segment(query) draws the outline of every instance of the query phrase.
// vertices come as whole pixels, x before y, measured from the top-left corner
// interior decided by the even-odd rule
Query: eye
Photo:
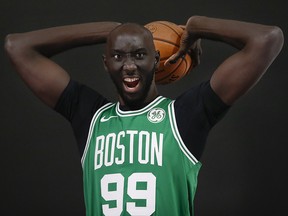
[[[139,52],[141,53],[136,53],[135,55],[136,59],[143,59],[145,55],[145,53]]]
[[[118,61],[120,61],[122,57],[120,54],[114,54],[113,53],[112,58]]]

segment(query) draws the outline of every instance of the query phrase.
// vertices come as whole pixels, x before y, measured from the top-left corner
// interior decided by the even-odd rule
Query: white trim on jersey
[[[116,113],[121,117],[126,117],[131,116],[140,115],[146,112],[151,108],[154,107],[164,100],[166,99],[166,98],[162,96],[159,96],[156,98],[151,102],[143,108],[138,110],[128,111],[123,111],[120,109],[120,105],[118,101],[116,108]]]
[[[174,137],[178,143],[179,146],[182,151],[190,161],[194,164],[198,163],[198,161],[193,155],[187,148],[183,141],[179,132],[176,120],[174,106],[174,102],[176,101],[172,101],[168,106],[168,110],[170,123],[171,127]]]
[[[81,159],[82,167],[84,166],[84,161],[86,157],[87,152],[89,148],[89,145],[90,141],[93,131],[94,126],[96,121],[102,112],[106,110],[115,105],[116,104],[110,103],[108,103],[106,104],[96,111],[92,119],[90,124],[89,131],[85,147],[83,154]]]
[[[175,138],[179,146],[179,147],[186,157],[194,164],[198,163],[198,161],[193,155],[187,148],[183,141],[179,132],[176,120],[174,106],[174,102],[176,101],[172,101],[168,106],[169,119],[174,138]],[[159,96],[150,103],[145,107],[139,110],[131,111],[124,111],[120,110],[119,103],[119,101],[116,105],[116,113],[121,117],[125,117],[138,115],[142,114],[146,112],[153,107],[157,106],[159,103],[166,99],[166,98],[162,96]],[[92,119],[90,124],[89,131],[84,151],[81,160],[82,166],[84,166],[84,162],[89,146],[94,126],[96,121],[101,114],[103,112],[116,104],[112,103],[108,103],[103,106],[98,110],[95,113]]]
[[[162,96],[159,96],[156,98],[146,106],[143,108],[139,110],[131,111],[124,111],[120,110],[120,105],[118,101],[116,104],[116,113],[121,117],[125,117],[138,115],[142,114],[151,108],[157,105],[161,102],[166,99],[166,98]],[[92,119],[90,124],[89,131],[85,147],[81,160],[82,166],[83,167],[87,152],[89,148],[89,144],[91,139],[93,129],[96,121],[102,112],[103,112],[111,107],[115,105],[115,103],[107,103],[98,110],[97,110]]]

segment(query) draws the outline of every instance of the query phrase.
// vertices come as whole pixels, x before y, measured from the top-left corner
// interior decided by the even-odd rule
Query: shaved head
[[[111,31],[107,38],[105,54],[103,57],[104,66],[106,70],[110,75],[112,80],[117,88],[121,105],[129,106],[129,109],[137,109],[141,107],[145,104],[153,100],[158,95],[154,77],[159,60],[159,54],[155,49],[152,33],[148,29],[141,25],[133,23],[126,23],[116,27],[116,28]]]
[[[119,35],[136,34],[142,35],[143,37],[147,39],[146,42],[150,42],[151,43],[146,43],[147,46],[152,46],[154,50],[155,48],[153,41],[153,36],[151,32],[148,29],[141,25],[136,23],[123,23],[112,30],[109,34],[107,38],[107,44],[109,45],[115,38],[115,37]]]

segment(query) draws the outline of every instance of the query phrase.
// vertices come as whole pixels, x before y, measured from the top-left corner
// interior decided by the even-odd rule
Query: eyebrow
[[[141,48],[137,49],[131,52],[127,52],[129,53],[133,53],[131,54],[141,52],[145,52],[148,50],[145,48]],[[117,49],[113,49],[112,52],[123,54],[127,54],[128,53],[121,50]]]

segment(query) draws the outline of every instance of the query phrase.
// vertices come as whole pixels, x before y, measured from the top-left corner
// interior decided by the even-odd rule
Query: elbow
[[[14,45],[13,40],[13,34],[10,34],[5,37],[4,48],[7,54],[9,55],[13,50]]]
[[[280,27],[274,26],[267,26],[264,28],[255,35],[252,37],[250,37],[250,39],[247,43],[244,49],[252,54],[254,61],[260,60],[259,61],[262,65],[266,67],[270,65],[278,55],[280,52],[283,46],[284,42],[284,36],[282,31]]]
[[[270,33],[272,39],[269,40],[272,41],[273,45],[272,47],[275,51],[278,54],[281,50],[283,46],[284,42],[284,35],[282,30],[278,26],[274,26],[273,28],[272,26],[272,29]]]
[[[13,59],[13,57],[17,56],[21,51],[21,40],[19,38],[19,34],[8,34],[5,39],[4,48],[8,56]]]
[[[283,31],[277,26],[272,26],[268,28],[268,30],[262,36],[262,38],[258,40],[260,47],[262,47],[267,55],[274,59],[280,52],[283,46],[284,42],[284,38]]]
[[[29,40],[26,39],[24,34],[22,33],[16,33],[14,34],[9,34],[5,37],[4,48],[5,51],[13,66],[18,67],[23,64],[28,57],[31,57],[31,55],[33,48],[29,43]]]

